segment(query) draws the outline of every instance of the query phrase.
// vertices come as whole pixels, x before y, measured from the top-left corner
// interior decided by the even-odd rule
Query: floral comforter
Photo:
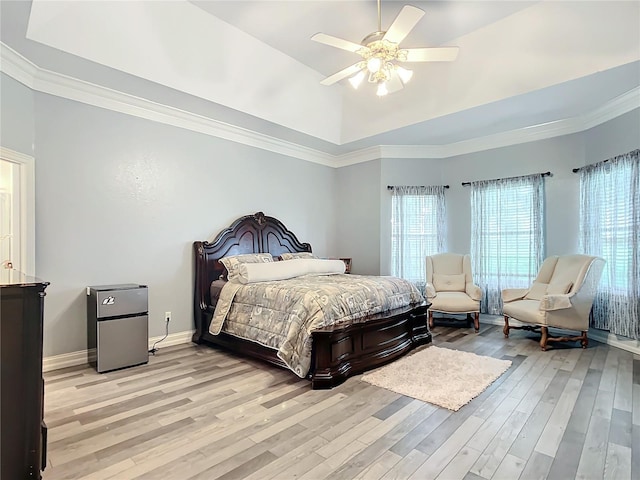
[[[278,355],[291,370],[301,377],[305,377],[310,369],[312,343],[311,332],[315,329],[338,324],[353,323],[369,315],[423,302],[423,296],[411,282],[395,277],[383,277],[340,274],[328,275],[307,275],[286,280],[253,283],[244,285],[228,281],[222,289],[209,330],[214,336],[222,331],[276,349]]]

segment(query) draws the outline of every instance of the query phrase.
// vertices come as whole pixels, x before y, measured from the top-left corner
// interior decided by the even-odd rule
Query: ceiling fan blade
[[[393,43],[398,44],[406,37],[426,12],[416,7],[409,5],[405,5],[402,9],[389,28],[383,38],[383,39]]]
[[[400,78],[395,70],[392,70],[390,74],[390,78],[386,81],[386,85],[388,93],[393,93],[402,89],[403,88],[403,84]]]
[[[362,66],[360,62],[359,62],[344,69],[326,78],[320,82],[323,85],[331,85],[345,78],[355,74],[359,71],[362,70]]]
[[[415,48],[406,50],[407,54],[406,62],[417,62],[440,61],[454,61],[458,55],[459,47],[436,47],[432,48]]]
[[[310,38],[317,42],[345,50],[350,51],[354,53],[366,47],[362,45],[358,44],[336,37],[332,36],[322,33],[317,33]]]

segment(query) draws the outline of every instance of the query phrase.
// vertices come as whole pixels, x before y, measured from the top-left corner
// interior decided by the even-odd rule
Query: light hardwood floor
[[[77,367],[45,373],[45,419],[49,427],[48,463],[43,479],[161,479],[165,480],[210,479],[417,479],[617,479],[640,479],[640,357],[593,341],[587,350],[567,345],[555,345],[548,352],[540,352],[535,334],[518,331],[505,340],[499,327],[482,325],[480,335],[471,329],[435,326],[433,344],[513,360],[513,366],[477,398],[456,413],[370,385],[356,376],[331,391],[312,391],[307,381],[298,379],[291,372],[203,346],[185,345],[160,349],[147,365],[99,375],[89,367]]]

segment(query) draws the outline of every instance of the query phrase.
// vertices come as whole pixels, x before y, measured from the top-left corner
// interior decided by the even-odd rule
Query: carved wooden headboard
[[[219,260],[226,256],[251,253],[270,253],[276,258],[283,253],[306,252],[312,252],[310,243],[303,243],[299,241],[294,233],[288,230],[282,222],[261,212],[251,215],[244,216],[234,221],[231,226],[220,232],[212,242],[202,241],[197,241],[193,243],[195,259],[195,286],[194,290],[196,330],[201,329],[199,322],[207,321],[207,328],[213,312],[211,308],[210,287],[212,282],[220,277],[226,270]]]

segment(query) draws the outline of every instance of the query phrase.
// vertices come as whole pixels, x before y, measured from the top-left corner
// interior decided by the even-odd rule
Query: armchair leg
[[[542,325],[541,330],[541,336],[542,334],[540,341],[541,351],[546,351],[547,342],[548,336],[548,327]]]
[[[428,323],[430,331],[432,328],[433,330],[433,312],[434,311],[430,310],[428,312]]]
[[[480,332],[479,331],[479,312],[475,312],[474,315],[474,328],[476,333]]]
[[[582,348],[587,348],[588,342],[587,331],[581,331],[581,334],[578,336],[555,336],[548,334],[548,327],[540,327],[541,329],[542,337],[540,341],[541,348],[546,351],[546,346],[548,342],[558,342],[579,341]]]
[[[588,342],[587,331],[581,331],[582,334],[580,342],[583,349],[586,349],[588,345]]]
[[[509,323],[509,316],[504,315],[505,324],[503,328],[504,337],[508,339],[510,329],[519,329],[536,332],[540,332],[541,336],[539,343],[542,351],[546,351],[548,342],[557,342],[580,341],[582,348],[587,348],[588,342],[587,331],[581,331],[581,336],[554,336],[549,334],[548,326],[534,325],[510,326]]]

